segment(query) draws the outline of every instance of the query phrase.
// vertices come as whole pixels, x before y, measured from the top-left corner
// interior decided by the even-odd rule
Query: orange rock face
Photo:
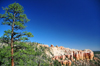
[[[66,59],[64,62],[63,60],[63,65],[67,65],[67,61],[68,62]]]
[[[95,53],[91,52],[89,54],[89,59],[93,60],[94,54]]]
[[[44,47],[50,47],[48,45],[44,45]]]
[[[75,60],[83,60],[86,59],[86,60],[89,60],[90,59],[92,60],[94,56],[94,53],[91,50],[85,49],[84,51],[80,50],[79,51],[78,50],[74,50],[74,49],[71,50],[70,48],[69,50],[66,50],[66,48],[64,48],[63,46],[57,47],[57,49],[59,49],[58,51],[61,49],[64,52],[65,55],[61,55],[61,56],[55,56],[52,58],[53,60],[58,60],[59,63],[61,63],[62,65],[68,65],[68,66],[71,66],[71,63],[74,62]],[[67,57],[67,59],[70,59],[70,60],[65,60],[66,57]],[[52,44],[51,47],[54,47]],[[59,48],[61,48],[59,49]],[[75,57],[73,58],[73,57]],[[76,58],[74,59],[74,58]],[[71,62],[71,61],[73,61]],[[62,59],[62,60],[61,60]]]
[[[86,54],[86,59],[89,59],[90,53],[86,53],[85,56]]]
[[[80,52],[79,50],[78,54],[79,60],[80,58]]]
[[[57,60],[58,60],[58,56],[53,57]]]
[[[71,66],[71,61],[69,60],[64,60],[66,61],[60,60],[58,58],[58,62],[62,64],[60,65],[66,65]]]
[[[61,49],[64,49],[64,47],[62,46],[58,47]]]
[[[67,58],[71,58],[70,57],[69,53],[68,55],[66,55]]]
[[[75,52],[73,50],[73,57],[75,57]]]
[[[85,57],[86,55],[84,52],[83,55],[83,60],[87,58]]]
[[[65,55],[62,55],[62,56],[63,61],[66,57]]]
[[[52,44],[51,47],[54,47]]]
[[[68,60],[64,60],[66,61],[63,61],[63,65],[68,65]]]
[[[71,55],[70,55],[70,60],[74,61],[73,60],[73,56]]]
[[[52,58],[52,60],[55,60],[55,58]]]
[[[79,60],[79,56],[77,52],[75,55],[76,60]]]
[[[83,53],[84,52],[80,51],[80,59],[83,60]]]
[[[71,66],[71,62],[72,61],[68,60],[68,66]]]

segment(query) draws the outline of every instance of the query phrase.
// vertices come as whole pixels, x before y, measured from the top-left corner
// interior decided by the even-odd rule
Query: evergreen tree
[[[0,14],[0,18],[4,20],[3,21],[2,24],[5,25],[9,25],[11,27],[11,31],[10,29],[6,31],[5,32],[6,35],[10,35],[11,39],[11,62],[12,66],[14,66],[13,50],[13,42],[15,41],[28,40],[27,36],[28,37],[33,37],[32,33],[30,32],[26,32],[28,31],[22,32],[23,31],[19,32],[16,30],[22,30],[26,28],[25,23],[28,23],[26,22],[30,21],[27,17],[25,13],[24,15],[24,11],[23,8],[20,4],[15,2],[16,3],[11,4],[7,7],[3,8],[4,11],[5,9],[5,13],[4,14]]]
[[[6,33],[8,32],[4,31],[5,32],[3,36],[0,37],[0,42],[9,44],[10,40],[10,35]]]

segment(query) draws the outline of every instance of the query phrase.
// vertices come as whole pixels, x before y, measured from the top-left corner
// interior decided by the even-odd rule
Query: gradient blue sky
[[[52,43],[55,47],[56,45],[61,46],[63,46],[67,48],[83,50],[84,49],[99,50],[100,50],[100,0],[0,0],[0,14],[6,13],[2,10],[2,7],[6,7],[10,4],[14,3],[15,1],[24,7],[25,12],[24,12],[30,20],[26,25],[28,25],[27,26],[26,30],[33,33],[34,37],[29,39],[31,40],[29,41],[33,42],[37,42],[49,45],[49,47]],[[4,32],[3,31],[11,28],[6,25],[1,25],[0,23],[0,36],[2,36]],[[1,24],[1,20],[0,22]]]

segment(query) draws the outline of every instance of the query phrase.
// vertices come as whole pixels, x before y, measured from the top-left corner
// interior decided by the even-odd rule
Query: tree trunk
[[[14,16],[12,27],[11,40],[11,66],[14,66],[14,62],[13,53],[13,35],[14,27],[15,17],[15,13]]]
[[[38,66],[40,66],[40,61],[39,59]]]

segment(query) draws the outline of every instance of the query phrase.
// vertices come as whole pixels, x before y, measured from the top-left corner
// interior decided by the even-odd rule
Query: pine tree
[[[4,14],[0,14],[0,18],[4,20],[3,21],[2,24],[5,25],[9,25],[11,27],[11,31],[10,29],[6,31],[5,32],[6,35],[10,35],[11,39],[11,56],[12,54],[11,58],[11,62],[12,66],[14,66],[13,50],[13,42],[18,41],[24,40],[28,40],[27,36],[28,37],[33,37],[32,33],[30,32],[26,32],[28,31],[22,32],[23,31],[19,32],[18,31],[18,30],[22,30],[26,28],[25,23],[28,23],[26,22],[30,21],[27,17],[25,13],[24,15],[24,11],[23,8],[20,4],[15,2],[16,3],[11,4],[7,7],[4,8],[3,6],[3,10],[5,10],[5,13]]]
[[[0,37],[2,44],[5,43],[7,43],[9,46],[10,39],[10,35],[6,33],[8,32],[4,31],[5,32],[3,36]]]

